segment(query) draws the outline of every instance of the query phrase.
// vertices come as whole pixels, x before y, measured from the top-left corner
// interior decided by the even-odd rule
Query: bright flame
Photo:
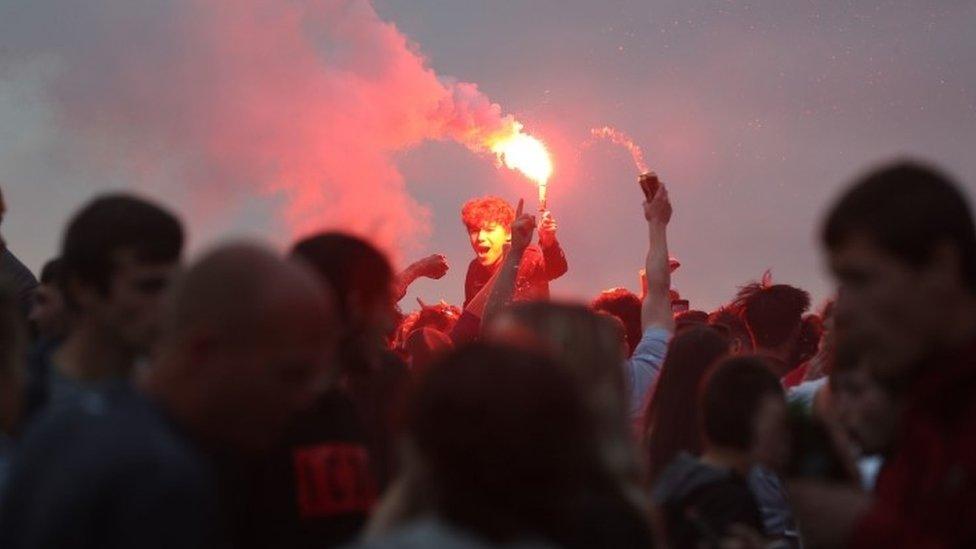
[[[553,171],[553,165],[548,151],[543,143],[536,138],[521,132],[522,125],[516,122],[512,125],[512,132],[489,143],[490,150],[496,154],[500,162],[504,163],[509,169],[516,169],[541,186],[545,186]]]

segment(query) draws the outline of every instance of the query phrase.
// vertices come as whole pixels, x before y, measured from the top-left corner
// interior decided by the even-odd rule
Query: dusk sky
[[[818,305],[831,291],[816,241],[821,216],[844,184],[871,165],[903,155],[932,161],[957,176],[972,197],[976,183],[976,2],[960,1],[568,1],[375,0],[375,14],[398,29],[444,83],[469,82],[551,147],[555,168],[549,195],[571,271],[552,285],[555,296],[589,300],[602,289],[623,285],[635,290],[647,243],[635,167],[623,148],[600,142],[584,146],[591,128],[609,124],[631,135],[669,188],[675,211],[669,234],[672,253],[684,263],[673,283],[695,308],[710,310],[729,299],[738,287],[772,269],[774,280],[809,289]],[[535,188],[529,181],[436,130],[392,121],[397,138],[391,140],[374,106],[404,93],[402,89],[369,89],[373,67],[390,68],[382,59],[366,67],[360,60],[385,55],[368,40],[343,41],[356,26],[336,24],[347,2],[225,2],[226,11],[210,10],[207,17],[191,18],[198,1],[179,0],[172,9],[149,2],[99,1],[86,8],[64,8],[71,3],[0,0],[0,181],[10,209],[1,229],[12,251],[34,270],[56,252],[61,228],[72,211],[101,190],[129,189],[157,198],[187,216],[192,256],[215,242],[239,236],[260,236],[283,249],[292,237],[319,225],[332,226],[371,217],[370,202],[343,198],[377,177],[385,182],[369,189],[376,199],[396,195],[376,216],[382,219],[354,227],[363,234],[376,225],[401,262],[435,252],[446,254],[453,268],[444,280],[419,282],[407,299],[460,301],[471,250],[458,214],[466,199],[490,193],[535,205]],[[328,5],[328,14],[295,19],[302,28],[329,27],[316,35],[317,56],[301,63],[322,63],[316,88],[338,99],[317,101],[299,75],[308,72],[297,60],[293,73],[276,69],[300,50],[273,51],[287,34],[262,36],[252,50],[246,26],[222,26],[242,3],[273,11],[277,5]],[[338,203],[336,219],[309,219],[308,203],[289,202],[298,191],[277,179],[283,173],[313,181],[316,164],[297,138],[314,131],[323,156],[382,166],[383,170],[349,172],[326,161],[330,184],[311,204]],[[336,128],[319,129],[302,117],[303,111],[359,132],[348,144]],[[206,78],[206,105],[174,75],[187,72]],[[275,174],[272,184],[251,171],[254,149],[268,152],[256,167]],[[234,38],[203,54],[194,49],[211,36]],[[226,72],[208,70],[223,54],[238,60]],[[354,81],[367,91],[353,97],[332,88]],[[247,109],[251,96],[256,106],[288,102],[288,108]],[[247,55],[261,57],[261,72],[251,70]],[[116,95],[115,82],[140,90]],[[196,145],[208,147],[205,159],[194,158]],[[132,67],[144,67],[151,75],[133,74]],[[421,97],[428,85],[405,95]],[[278,166],[275,150],[289,157]],[[213,91],[234,90],[232,99]]]

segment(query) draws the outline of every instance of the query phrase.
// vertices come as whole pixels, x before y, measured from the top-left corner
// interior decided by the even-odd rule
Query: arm
[[[645,331],[651,327],[658,327],[671,332],[675,329],[669,296],[670,284],[670,269],[666,230],[672,214],[672,209],[666,188],[662,185],[651,200],[644,203],[644,212],[648,227],[649,247],[646,258],[645,270],[647,279],[647,293],[642,305],[642,327]]]
[[[515,220],[512,225],[512,240],[510,248],[504,259],[487,299],[481,325],[483,331],[488,325],[492,317],[512,301],[519,269],[523,255],[531,241],[535,226],[535,217],[529,214],[522,214],[524,201],[520,200],[518,206]]]
[[[445,257],[440,254],[434,254],[414,262],[395,277],[394,286],[395,301],[400,301],[405,295],[409,286],[416,280],[421,277],[428,277],[435,280],[443,277],[450,268]]]

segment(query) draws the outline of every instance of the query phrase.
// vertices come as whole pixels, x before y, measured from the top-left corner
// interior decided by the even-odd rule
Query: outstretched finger
[[[521,216],[523,212],[524,203],[524,199],[520,198],[517,207],[515,217],[515,219],[519,219]]]

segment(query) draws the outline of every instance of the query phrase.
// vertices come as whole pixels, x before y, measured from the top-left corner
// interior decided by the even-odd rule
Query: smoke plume
[[[190,203],[180,205],[191,217],[216,215],[245,197],[269,194],[282,200],[281,216],[293,237],[324,228],[340,228],[365,235],[391,252],[428,232],[427,210],[411,198],[392,156],[426,140],[454,139],[476,152],[491,155],[491,142],[520,131],[518,123],[471,84],[442,78],[429,67],[419,50],[392,24],[382,20],[367,0],[173,0],[112,0],[33,2],[24,0],[0,11],[0,83],[28,72],[40,75],[38,91],[51,106],[58,131],[71,136],[71,154],[85,159],[89,176],[120,171],[135,189],[151,181],[182,187]]]

